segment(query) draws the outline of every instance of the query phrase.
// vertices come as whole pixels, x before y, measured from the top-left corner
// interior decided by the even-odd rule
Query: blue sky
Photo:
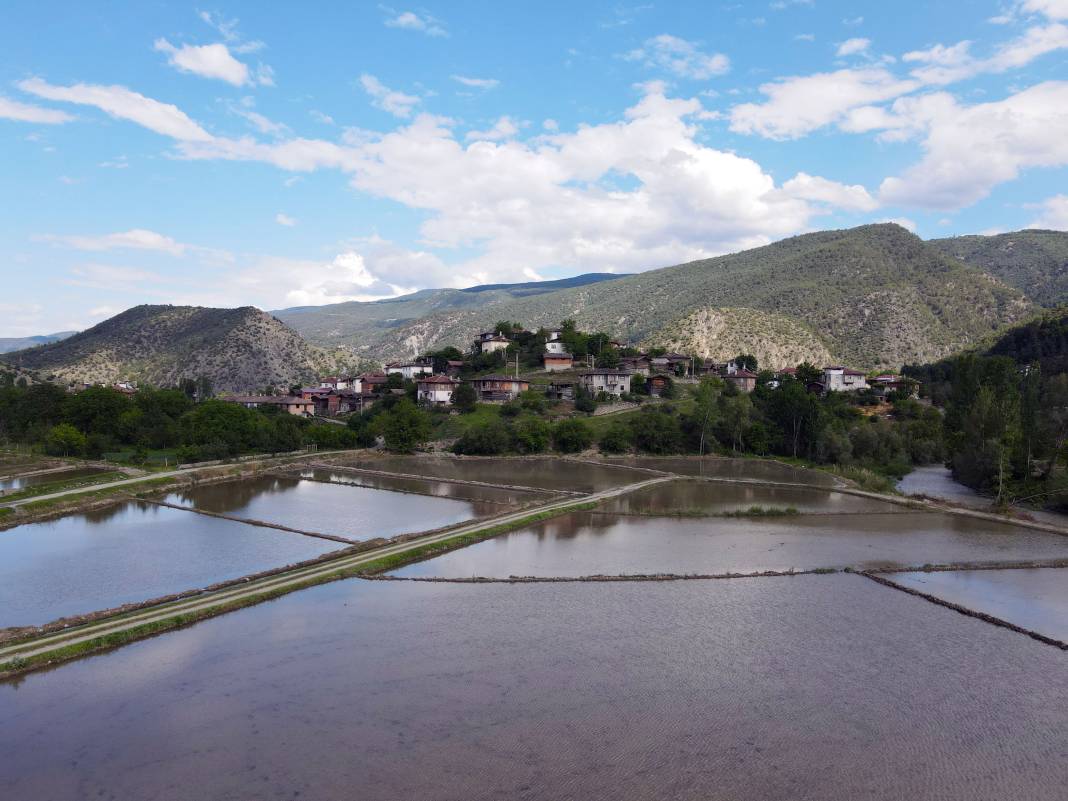
[[[7,3],[0,35],[0,193],[1,337],[86,327],[139,302],[273,308],[392,296],[425,287],[558,277],[592,271],[633,272],[746,248],[807,231],[895,219],[926,237],[1038,227],[1068,228],[1068,0],[884,3],[771,0],[753,3],[450,2],[423,6],[377,4]]]

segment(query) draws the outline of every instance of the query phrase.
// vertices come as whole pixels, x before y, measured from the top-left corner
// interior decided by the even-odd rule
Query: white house
[[[421,378],[417,381],[417,396],[419,401],[428,405],[443,406],[451,405],[453,392],[461,382],[445,375],[432,375]]]
[[[840,366],[829,366],[824,368],[823,375],[823,380],[825,391],[856,391],[865,389],[869,387],[865,378],[865,373]]]
[[[509,339],[498,333],[498,334],[488,337],[484,337],[477,341],[476,344],[481,353],[490,353],[506,349],[510,343]]]
[[[604,392],[617,397],[630,391],[631,373],[625,370],[600,368],[586,371],[579,374],[580,385],[594,395]]]
[[[430,375],[433,371],[433,366],[431,362],[417,361],[408,362],[396,362],[385,365],[387,374],[399,373],[405,379],[412,380],[421,375]]]
[[[558,340],[551,340],[547,341],[545,347],[546,353],[555,354],[561,354],[566,352],[564,341]]]
[[[320,387],[338,390],[351,388],[351,379],[342,377],[332,376],[327,376],[320,380]]]

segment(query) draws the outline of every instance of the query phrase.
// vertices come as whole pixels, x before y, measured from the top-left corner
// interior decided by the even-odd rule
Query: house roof
[[[865,374],[864,372],[851,369],[846,369],[843,371],[845,375],[864,376]]]
[[[742,369],[735,372],[735,373],[727,376],[728,379],[732,379],[741,378],[746,379],[751,378],[755,379],[758,375],[746,369]]]
[[[455,385],[461,382],[444,375],[433,375],[419,379],[417,383],[420,385],[427,384],[440,384]]]
[[[282,405],[307,405],[311,402],[300,397],[288,396],[243,395],[242,395],[230,395],[222,398],[223,400],[240,403],[252,403]]]
[[[510,342],[512,341],[508,338],[498,334],[490,337],[486,337],[482,338],[481,342]]]
[[[630,371],[607,368],[599,368],[595,369],[587,370],[580,373],[581,376],[605,375],[622,376],[629,376],[631,375]]]

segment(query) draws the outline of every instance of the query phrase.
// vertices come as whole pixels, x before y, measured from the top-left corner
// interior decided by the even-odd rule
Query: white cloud
[[[448,36],[448,32],[442,22],[429,14],[410,11],[398,11],[384,7],[383,9],[388,15],[384,21],[385,26],[390,27],[421,32],[429,36],[440,37]]]
[[[233,57],[225,44],[219,43],[198,46],[187,44],[177,48],[164,38],[158,38],[154,44],[154,50],[167,54],[169,64],[180,71],[197,75],[202,77],[222,80],[235,86],[249,85],[254,82],[247,65]]]
[[[544,130],[552,132],[559,130],[559,124],[555,119],[549,118],[542,121],[542,126]]]
[[[695,43],[667,34],[661,34],[645,41],[642,47],[631,51],[623,57],[628,61],[643,61],[646,66],[662,69],[679,77],[701,80],[724,74],[729,71],[730,63],[728,56],[720,53],[708,54],[701,51]]]
[[[309,111],[309,115],[318,122],[328,125],[334,125],[335,121],[332,117],[315,109]]]
[[[793,178],[783,184],[781,191],[787,196],[815,202],[825,203],[844,210],[855,211],[871,211],[878,207],[878,203],[862,185],[846,185],[823,178],[813,176],[800,172]]]
[[[1050,229],[1064,231],[1068,231],[1068,195],[1060,194],[1047,199],[1042,203],[1043,213],[1029,224],[1028,228]]]
[[[276,137],[286,135],[290,129],[284,124],[273,121],[261,114],[249,108],[231,104],[229,108],[235,114],[245,119],[258,131],[264,134]]]
[[[961,208],[982,199],[997,185],[1016,178],[1022,170],[1038,167],[1056,167],[1068,164],[1068,82],[1049,81],[1019,92],[999,101],[963,106],[945,93],[909,103],[895,103],[894,111],[903,120],[902,124],[922,133],[925,156],[900,176],[887,178],[881,185],[880,198],[886,203],[945,209]]]
[[[287,227],[294,227],[297,223],[296,219],[290,216],[280,212],[275,217],[275,221],[280,225]]]
[[[404,118],[411,116],[414,106],[421,102],[418,97],[385,87],[375,76],[364,73],[360,78],[360,83],[369,96],[371,96],[373,105],[395,116]]]
[[[520,131],[518,126],[509,116],[502,116],[497,121],[489,130],[481,131],[469,131],[466,135],[467,140],[499,141],[514,137]]]
[[[881,223],[893,223],[902,226],[911,232],[915,233],[917,229],[917,225],[915,221],[906,217],[896,217],[892,218],[885,218],[877,221]]]
[[[731,130],[740,133],[755,134],[774,139],[797,138],[827,125],[844,120],[852,109],[890,100],[919,88],[919,81],[899,79],[883,67],[867,67],[859,69],[844,69],[833,72],[785,78],[760,85],[760,90],[767,98],[766,102],[738,104],[730,110]]]
[[[1022,11],[1042,14],[1052,19],[1068,19],[1068,0],[1025,0],[1019,5]]]
[[[113,291],[135,291],[144,294],[160,294],[160,289],[146,291],[145,284],[157,284],[164,281],[163,276],[157,273],[139,268],[92,263],[76,266],[71,269],[72,278],[65,282],[71,285]],[[108,310],[112,307],[100,307]],[[115,313],[109,311],[106,316]]]
[[[867,38],[858,37],[856,38],[851,38],[841,43],[838,47],[836,53],[837,57],[845,57],[867,52],[871,44],[871,40]]]
[[[471,88],[488,89],[496,88],[500,83],[499,79],[485,78],[478,78],[459,75],[455,74],[451,76],[453,80]]]
[[[103,305],[101,306],[96,306],[89,310],[88,316],[92,318],[109,318],[119,313],[122,309],[118,307]]]
[[[903,57],[903,61],[923,64],[910,73],[926,84],[943,85],[962,80],[986,73],[1000,73],[1025,66],[1035,59],[1050,52],[1068,48],[1068,26],[1056,23],[1048,25],[1031,27],[1020,36],[998,46],[989,58],[976,58],[971,53],[971,41],[963,41],[951,46],[937,44],[926,50],[908,52]]]
[[[64,112],[14,101],[0,95],[0,118],[8,119],[25,122],[44,124],[58,124],[71,121],[73,117]]]
[[[60,246],[85,251],[137,250],[161,252],[177,257],[191,254],[220,261],[230,261],[233,257],[228,252],[183,243],[160,233],[144,229],[131,229],[127,231],[95,236],[87,235],[44,235],[33,237],[39,241],[44,241]]]
[[[23,91],[46,99],[94,106],[117,118],[130,120],[157,133],[182,141],[210,141],[213,137],[175,106],[157,101],[118,85],[109,86],[88,84],[77,84],[65,87],[52,85],[38,78],[31,78],[18,82],[17,86]]]

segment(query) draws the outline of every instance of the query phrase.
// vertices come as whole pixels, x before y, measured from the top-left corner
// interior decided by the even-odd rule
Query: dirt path
[[[16,658],[26,659],[45,655],[64,647],[87,642],[100,637],[163,621],[181,615],[200,614],[269,592],[275,593],[302,587],[308,581],[324,577],[380,559],[460,536],[471,534],[522,520],[536,514],[562,509],[582,503],[604,500],[652,485],[672,480],[672,477],[664,476],[599,492],[578,498],[570,497],[457,527],[446,531],[323,562],[313,566],[296,569],[233,587],[146,609],[118,618],[105,619],[0,648],[0,664]]]

